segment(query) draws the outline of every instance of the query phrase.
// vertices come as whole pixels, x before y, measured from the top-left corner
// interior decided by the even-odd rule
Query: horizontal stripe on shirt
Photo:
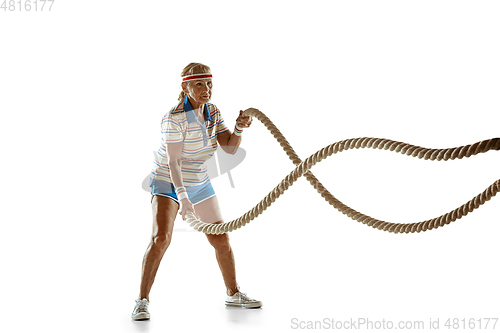
[[[190,105],[184,111],[185,102],[181,101],[163,116],[161,124],[161,143],[159,148],[155,155],[154,166],[151,172],[151,178],[169,182],[172,183],[166,150],[166,145],[170,143],[176,143],[183,142],[184,144],[181,156],[181,170],[184,186],[194,186],[204,184],[208,179],[207,166],[207,162],[214,154],[217,149],[217,135],[229,130],[224,121],[217,107],[213,104],[209,103],[205,104],[204,110],[205,122],[199,123]]]

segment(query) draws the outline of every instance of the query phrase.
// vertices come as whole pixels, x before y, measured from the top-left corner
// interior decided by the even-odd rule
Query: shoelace
[[[255,300],[250,298],[245,294],[247,293],[237,292],[234,296],[238,295],[239,299],[245,301],[255,301]]]
[[[147,311],[148,304],[147,301],[137,300],[136,299],[136,303],[137,311]]]

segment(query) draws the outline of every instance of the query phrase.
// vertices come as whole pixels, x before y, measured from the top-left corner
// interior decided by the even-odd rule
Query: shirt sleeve
[[[220,112],[218,108],[216,108],[215,116],[215,120],[216,124],[215,133],[216,135],[220,134],[229,130],[229,129],[224,121]]]
[[[182,129],[178,121],[172,116],[171,111],[163,118],[162,125],[162,135],[165,144],[172,143],[176,143],[183,142],[184,138],[183,136]]]

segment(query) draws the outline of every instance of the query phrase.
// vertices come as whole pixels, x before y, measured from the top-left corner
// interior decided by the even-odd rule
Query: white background
[[[442,332],[447,318],[475,319],[500,317],[500,293],[498,268],[500,203],[498,197],[453,224],[424,233],[393,234],[362,225],[335,210],[302,178],[258,218],[230,235],[236,259],[238,281],[243,291],[265,303],[260,310],[225,309],[225,287],[211,246],[199,232],[185,232],[185,223],[178,217],[172,243],[164,257],[151,292],[151,321],[133,322],[129,319],[139,292],[141,262],[151,234],[150,195],[140,187],[152,166],[153,152],[160,144],[160,119],[178,100],[181,70],[192,61],[209,65],[214,75],[213,101],[231,128],[239,111],[253,106],[264,112],[277,126],[303,159],[330,143],[354,137],[381,137],[431,148],[452,148],[499,136],[500,84],[500,4],[495,1],[256,1],[246,3],[214,1],[55,1],[51,11],[0,11],[0,94],[2,158],[1,183],[2,332],[179,332],[271,329],[278,332],[295,331],[292,322],[323,321],[324,317],[342,321],[363,318],[373,321],[424,321],[439,319]],[[364,214],[387,221],[403,223],[424,221],[451,211],[483,191],[499,177],[500,156],[496,151],[453,162],[426,161],[387,151],[364,149],[335,154],[311,170],[338,199]],[[227,174],[212,180],[227,222],[249,210],[293,169],[293,165],[264,126],[256,120],[244,134],[245,161],[230,172],[236,188],[231,188]]]

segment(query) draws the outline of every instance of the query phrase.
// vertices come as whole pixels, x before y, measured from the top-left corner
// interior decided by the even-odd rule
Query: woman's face
[[[212,79],[200,79],[198,80],[190,81],[183,85],[183,91],[189,96],[190,100],[195,102],[196,106],[192,104],[193,108],[198,108],[202,105],[209,102],[211,98],[212,90]]]

